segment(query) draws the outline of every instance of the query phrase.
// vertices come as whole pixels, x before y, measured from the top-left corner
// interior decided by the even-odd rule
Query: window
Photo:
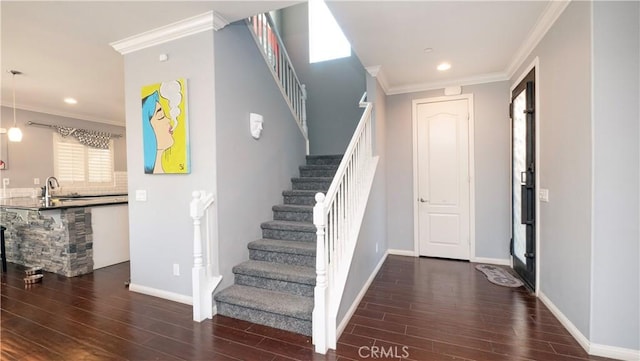
[[[308,4],[309,8],[309,45],[310,63],[314,63],[324,61],[342,58],[351,56],[351,48],[350,44],[325,3],[324,0],[309,0]]]
[[[109,149],[99,149],[86,146],[80,143],[76,139],[69,137],[63,137],[57,133],[53,133],[54,173],[61,185],[101,185],[113,183],[113,141],[110,141]]]

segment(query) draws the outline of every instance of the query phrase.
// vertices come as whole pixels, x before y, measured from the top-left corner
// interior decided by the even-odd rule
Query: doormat
[[[497,285],[508,287],[517,287],[524,286],[522,282],[511,274],[506,270],[502,268],[495,266],[483,264],[478,264],[475,268],[485,274],[489,281]]]

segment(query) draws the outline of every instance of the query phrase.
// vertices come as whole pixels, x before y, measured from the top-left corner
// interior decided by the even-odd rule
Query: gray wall
[[[46,178],[54,174],[53,159],[53,130],[49,128],[25,125],[29,121],[47,124],[53,124],[108,132],[125,135],[125,128],[116,126],[42,113],[17,109],[16,115],[18,126],[23,131],[23,139],[20,143],[8,142],[6,134],[0,134],[0,142],[7,144],[8,155],[7,170],[0,170],[0,178],[10,178],[9,188],[33,188],[42,186]],[[115,171],[127,171],[126,152],[126,137],[114,138],[114,163]],[[13,109],[9,107],[0,107],[2,127],[7,129],[13,125]],[[33,178],[40,178],[41,185],[33,185]]]
[[[475,187],[476,257],[492,258],[505,260],[509,258],[510,218],[511,197],[509,192],[510,150],[510,124],[507,111],[509,89],[507,82],[498,82],[463,87],[462,94],[474,94],[475,146]],[[388,214],[387,235],[390,249],[410,251],[414,251],[413,178],[413,168],[412,101],[418,99],[443,96],[443,89],[431,91],[393,95],[387,98],[387,202]]]
[[[640,350],[640,269],[638,259],[640,254],[639,207],[638,199],[640,180],[639,174],[640,150],[639,126],[640,112],[639,108],[640,90],[640,2],[594,2],[593,7],[593,131],[594,139],[593,165],[594,169],[593,227],[591,341],[600,344]]]
[[[375,103],[373,116],[375,153],[379,158],[378,165],[364,217],[353,260],[347,280],[346,286],[337,317],[337,326],[343,320],[358,295],[387,250],[386,225],[387,210],[386,205],[386,163],[385,159],[386,141],[386,96],[375,78],[367,76],[367,87],[368,101]]]
[[[305,141],[249,31],[244,23],[234,23],[215,33],[215,47],[217,154],[217,170],[220,255],[220,268],[224,278],[219,290],[233,282],[231,267],[248,259],[247,243],[261,238],[260,224],[272,219],[271,206],[283,203],[282,190],[291,189],[290,177],[298,177],[298,166],[304,164]],[[264,129],[259,140],[252,139],[249,130],[249,112],[258,113],[264,115]]]
[[[540,291],[550,299],[586,337],[590,336],[589,322],[591,291],[590,287],[591,261],[592,159],[591,94],[591,4],[587,2],[571,2],[511,80],[512,85],[535,57],[539,57],[539,81],[537,85],[540,95],[538,112],[540,117],[539,134],[540,165],[538,170],[540,179],[539,187],[549,189],[549,203],[540,203],[539,234],[540,246]]]
[[[215,171],[216,149],[214,92],[214,36],[211,30],[125,55],[125,93],[127,129],[128,133],[127,150],[129,169],[129,191],[147,190],[147,202],[129,201],[129,210],[131,270],[131,283],[187,296],[191,296],[191,269],[193,262],[193,222],[188,212],[193,190],[215,191],[216,175]],[[144,174],[143,167],[140,91],[142,86],[183,77],[187,79],[188,95],[187,99],[191,164],[191,174],[168,174],[152,175]],[[173,276],[172,269],[174,262],[180,265],[180,276]],[[159,62],[157,56],[162,53],[169,54],[169,62]]]
[[[281,35],[298,76],[307,87],[307,115],[310,138],[310,154],[341,154],[345,151],[362,113],[358,103],[366,88],[365,69],[355,54],[348,58],[338,59],[319,63],[309,64],[308,4],[304,3],[282,9],[280,18],[282,31]]]

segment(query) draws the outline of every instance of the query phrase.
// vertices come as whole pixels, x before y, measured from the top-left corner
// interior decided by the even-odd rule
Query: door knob
[[[419,201],[423,203],[428,203],[429,201],[422,198],[419,198]]]

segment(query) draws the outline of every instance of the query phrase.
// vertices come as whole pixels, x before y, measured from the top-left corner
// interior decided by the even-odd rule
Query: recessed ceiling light
[[[437,66],[437,70],[441,71],[445,71],[450,69],[451,68],[451,64],[447,63],[448,62],[443,62]]]
[[[68,97],[64,99],[64,102],[68,104],[77,104],[77,100],[73,98],[69,97]]]
[[[434,52],[433,51],[434,49],[430,47],[427,47],[426,49],[425,47],[423,51],[426,53]]]

